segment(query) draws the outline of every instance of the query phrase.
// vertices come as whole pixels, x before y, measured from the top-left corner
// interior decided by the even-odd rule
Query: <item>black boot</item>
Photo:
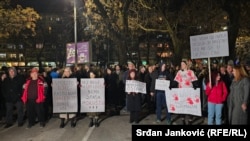
[[[60,128],[64,128],[65,124],[65,119],[63,118],[61,118],[61,121]]]
[[[94,125],[93,120],[93,118],[90,119],[89,127],[92,127]]]
[[[71,119],[71,126],[73,129],[76,125],[76,117],[75,117]]]
[[[94,124],[95,122],[95,127],[99,127],[99,124],[98,119],[95,118]]]
[[[193,121],[189,119],[188,121],[188,125],[192,125]]]
[[[186,125],[185,119],[182,119],[183,126],[184,125]]]

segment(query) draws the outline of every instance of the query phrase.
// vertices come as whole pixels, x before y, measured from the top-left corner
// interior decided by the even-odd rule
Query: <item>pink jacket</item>
[[[45,97],[44,90],[45,89],[44,86],[44,82],[45,81],[41,80],[41,78],[38,78],[38,79],[37,83],[38,81],[37,87],[38,85],[38,96],[36,100],[36,103],[41,103],[45,101]],[[28,95],[27,93],[29,84],[30,84],[31,79],[28,79],[25,84],[24,92],[23,93],[22,98],[21,98],[24,103],[28,102],[27,101],[27,95]]]
[[[209,82],[206,86],[206,94],[208,97],[208,102],[215,103],[215,104],[219,104],[223,103],[226,99],[228,95],[228,93],[225,83],[223,81],[219,81],[221,82],[218,82],[218,84],[214,86],[211,88],[210,89]]]

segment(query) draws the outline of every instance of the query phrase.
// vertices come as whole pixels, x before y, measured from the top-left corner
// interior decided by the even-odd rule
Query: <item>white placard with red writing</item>
[[[167,106],[170,113],[184,114],[188,114],[192,115],[201,116],[201,105],[200,94],[200,90],[198,87],[196,90],[193,88],[174,88],[170,90],[168,89],[165,90]]]
[[[82,78],[81,81],[81,112],[104,112],[105,110],[105,94],[104,79],[102,78]]]

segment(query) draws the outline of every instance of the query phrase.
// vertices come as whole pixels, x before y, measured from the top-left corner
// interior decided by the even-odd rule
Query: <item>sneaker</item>
[[[29,124],[26,128],[27,129],[29,129],[33,126]]]
[[[166,123],[167,125],[171,125],[171,120],[167,120]]]
[[[76,121],[72,120],[74,121],[71,121],[71,126],[73,129],[76,125]]]
[[[45,123],[40,123],[40,128],[44,128],[45,127]]]
[[[89,124],[89,127],[92,127],[94,124],[92,120]]]
[[[192,120],[188,120],[187,126],[188,125],[192,125],[193,121]]]
[[[161,123],[161,120],[155,120],[157,121],[154,123],[159,124]]]
[[[99,123],[98,120],[95,124],[95,127],[99,127]]]

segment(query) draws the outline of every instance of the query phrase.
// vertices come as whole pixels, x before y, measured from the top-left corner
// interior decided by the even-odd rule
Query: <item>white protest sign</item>
[[[102,78],[83,78],[85,79],[81,79],[81,112],[104,112],[105,110],[105,94],[104,79]]]
[[[223,32],[212,33],[208,34],[204,34],[200,35],[190,36],[191,55],[192,60],[193,59],[205,58],[214,57],[229,56],[229,50],[228,35],[227,31],[223,31]]]
[[[201,105],[200,94],[200,90],[198,87],[195,91],[193,88],[174,88],[170,90],[168,89],[165,90],[167,104],[168,110],[171,113],[184,114],[188,114],[192,115],[201,116]]]
[[[126,80],[125,92],[129,92],[127,93],[132,92],[140,93],[145,94],[146,94],[146,83],[134,80]]]
[[[77,106],[78,108],[77,99],[77,79],[75,78],[67,78],[63,79],[52,79],[52,86],[53,106],[53,113],[64,113],[77,112]]]
[[[171,81],[167,80],[156,79],[155,88],[157,90],[164,90],[168,88],[169,88],[170,82]]]

